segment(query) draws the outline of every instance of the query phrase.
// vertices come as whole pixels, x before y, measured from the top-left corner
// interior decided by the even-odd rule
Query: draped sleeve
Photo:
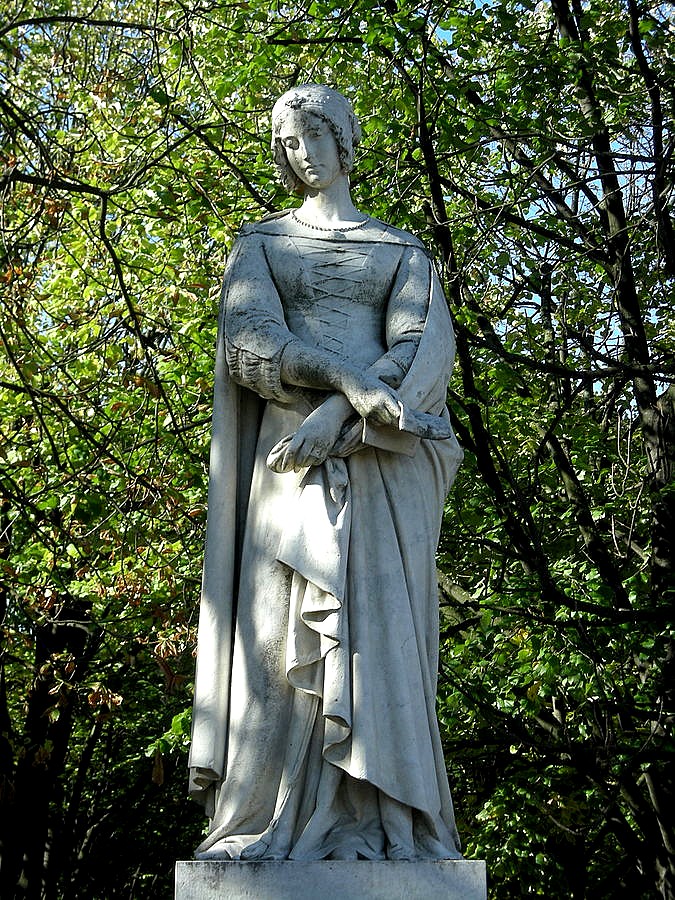
[[[447,388],[454,364],[456,345],[453,327],[445,296],[438,275],[432,262],[423,250],[413,250],[409,263],[407,279],[390,301],[387,318],[387,339],[392,351],[400,353],[403,346],[413,345],[414,349],[399,391],[402,401],[412,409],[433,414],[447,414],[446,406]]]
[[[385,336],[387,352],[369,368],[371,372],[393,387],[398,387],[409,369],[419,345],[424,328],[428,306],[429,294],[429,262],[423,250],[408,246],[403,249],[389,299],[385,323]]]
[[[412,410],[447,417],[446,395],[455,355],[455,336],[442,287],[432,262],[422,246],[411,245],[404,248],[393,284],[387,310],[385,325],[387,351],[369,370],[395,388],[402,402]],[[362,435],[363,444],[414,455],[420,439],[401,432],[390,426],[378,426],[364,421]],[[447,443],[451,444],[460,464],[462,453],[453,434]]]
[[[287,344],[296,339],[286,324],[281,300],[274,282],[266,255],[262,236],[251,229],[243,231],[232,252],[225,273],[223,285],[223,299],[225,312],[224,335],[227,366],[233,382],[252,390],[264,399],[274,399],[286,404],[296,399],[295,393],[286,389],[282,383],[280,374],[282,353]]]

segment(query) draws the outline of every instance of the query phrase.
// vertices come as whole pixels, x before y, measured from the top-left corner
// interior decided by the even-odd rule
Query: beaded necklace
[[[367,217],[362,221],[352,226],[342,227],[324,227],[306,222],[298,217],[295,211],[291,211],[291,218],[297,223],[311,229],[324,232],[346,232],[355,230],[361,228],[369,222],[371,218]]]

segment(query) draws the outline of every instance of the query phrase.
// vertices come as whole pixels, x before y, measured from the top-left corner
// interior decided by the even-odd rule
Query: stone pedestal
[[[176,900],[486,900],[486,874],[484,861],[449,860],[439,861],[298,861],[225,862],[179,861],[176,865]]]

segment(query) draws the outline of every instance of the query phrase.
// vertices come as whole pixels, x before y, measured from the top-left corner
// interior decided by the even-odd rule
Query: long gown
[[[435,557],[444,500],[463,454],[455,439],[428,441],[395,428],[371,427],[354,415],[326,461],[298,472],[276,473],[267,466],[268,453],[329,395],[324,391],[295,388],[282,383],[279,361],[287,344],[298,341],[337,354],[395,384],[408,409],[447,417],[445,394],[454,354],[454,337],[445,301],[432,265],[422,245],[412,236],[371,218],[362,227],[331,232],[309,228],[287,213],[244,227],[230,257],[225,275],[217,362],[206,553],[199,631],[191,764],[193,793],[206,805],[211,831],[196,852],[200,858],[459,858],[459,844],[435,712],[438,653],[438,614]]]

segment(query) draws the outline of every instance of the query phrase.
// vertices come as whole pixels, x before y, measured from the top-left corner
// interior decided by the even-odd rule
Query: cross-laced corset
[[[371,243],[329,243],[311,238],[289,237],[281,254],[272,252],[268,258],[281,297],[288,328],[302,340],[338,354],[348,356],[355,362],[369,364],[386,352],[384,333],[384,312],[397,259],[381,259],[382,249]],[[390,257],[391,251],[386,250],[384,255]]]

